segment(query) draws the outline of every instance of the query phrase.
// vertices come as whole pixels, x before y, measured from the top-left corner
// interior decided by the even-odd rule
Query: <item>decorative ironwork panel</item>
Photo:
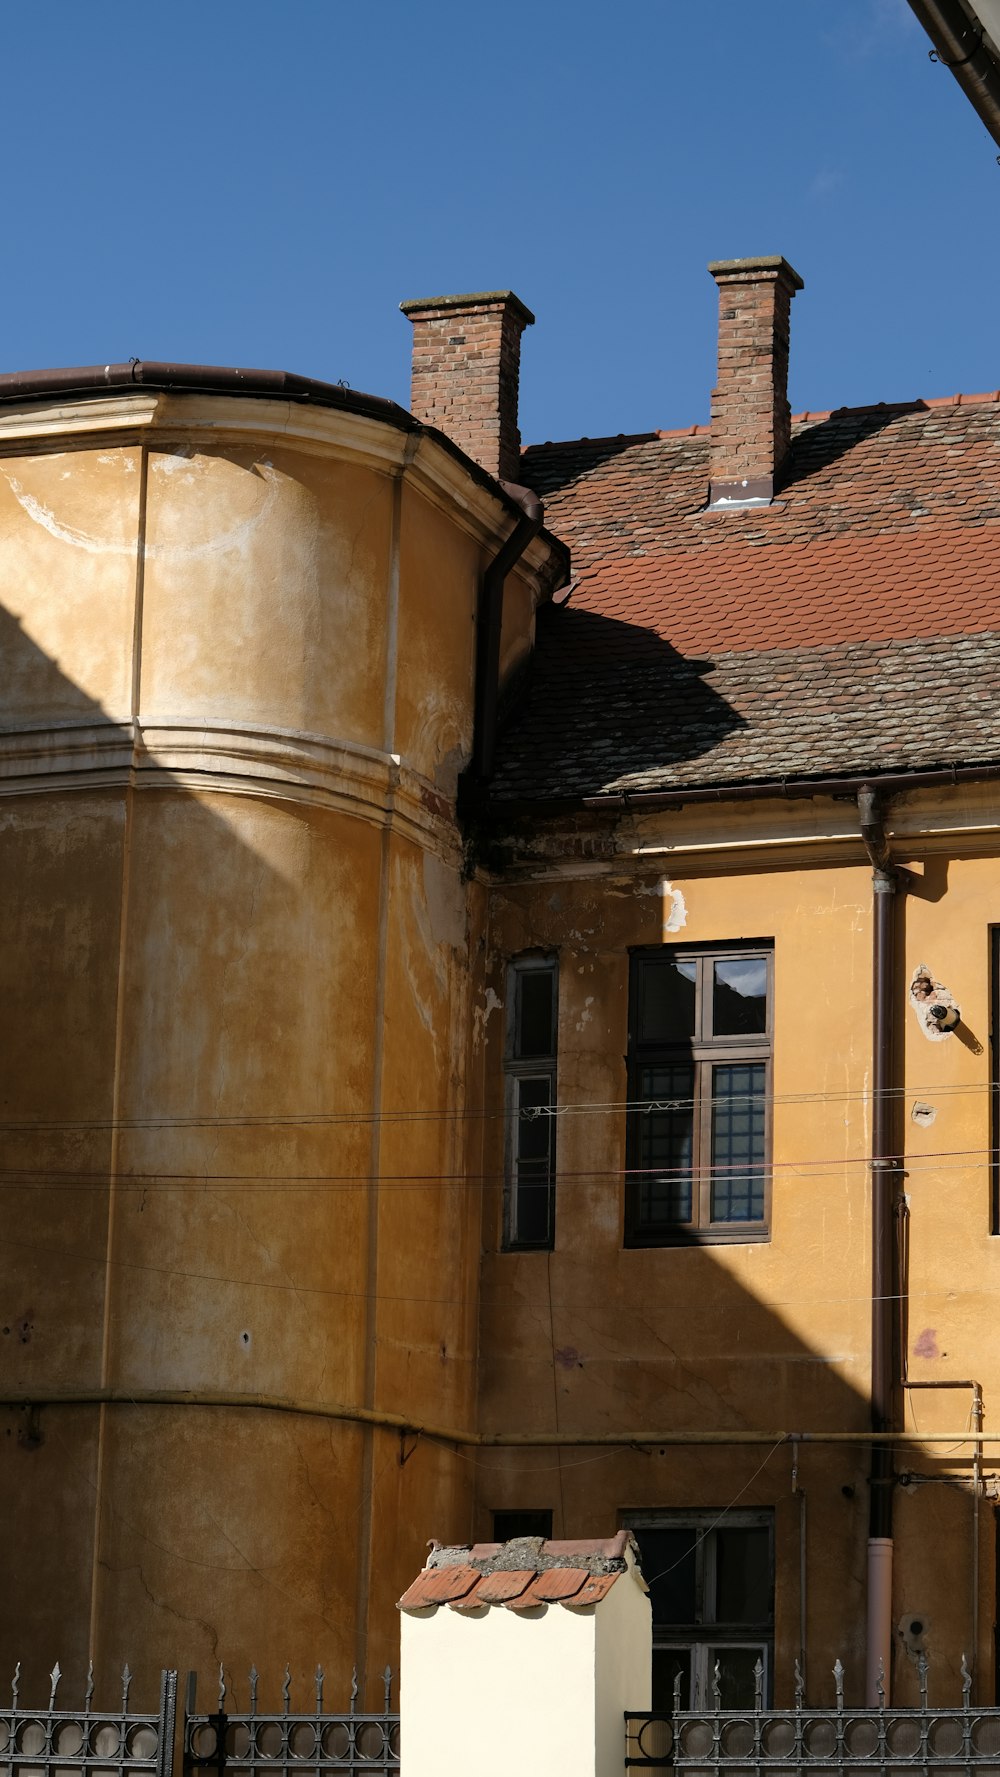
[[[247,1709],[237,1708],[221,1668],[217,1708],[213,1712],[197,1713],[194,1675],[189,1676],[184,1731],[184,1777],[208,1770],[220,1777],[267,1777],[268,1772],[287,1777],[322,1777],[329,1772],[364,1772],[369,1777],[395,1777],[399,1770],[399,1715],[392,1710],[392,1673],[387,1667],[383,1675],[383,1710],[373,1713],[357,1710],[358,1683],[355,1673],[348,1711],[331,1713],[324,1708],[322,1668],[316,1668],[314,1706],[301,1713],[291,1709],[291,1677],[286,1667],[280,1713],[262,1712],[258,1706],[259,1675],[254,1667],[249,1674]]]
[[[958,1771],[1000,1777],[1000,1708],[978,1708],[971,1703],[972,1680],[963,1657],[961,1703],[933,1708],[929,1702],[927,1661],[920,1659],[920,1705],[915,1708],[886,1708],[883,1682],[878,1683],[879,1707],[862,1709],[844,1706],[844,1669],[839,1659],[833,1668],[834,1702],[826,1710],[806,1707],[802,1679],[796,1666],[795,1706],[787,1710],[763,1709],[762,1679],[757,1680],[754,1708],[722,1710],[718,1668],[712,1688],[713,1709],[681,1710],[677,1694],[672,1713],[626,1713],[626,1765],[635,1768],[671,1768],[690,1777],[770,1777],[781,1771],[789,1777],[809,1777],[818,1772],[845,1774],[876,1770],[884,1777],[920,1772],[920,1777],[943,1777]]]
[[[20,1664],[12,1681],[10,1706],[0,1705],[0,1777],[99,1777],[171,1777],[176,1709],[176,1671],[164,1671],[161,1676],[160,1703],[158,1712],[137,1712],[128,1707],[132,1676],[127,1665],[122,1673],[121,1707],[110,1711],[93,1708],[94,1685],[93,1666],[89,1668],[82,1708],[60,1708],[58,1694],[62,1674],[57,1661],[50,1676],[48,1706],[37,1710],[25,1707],[19,1695]]]

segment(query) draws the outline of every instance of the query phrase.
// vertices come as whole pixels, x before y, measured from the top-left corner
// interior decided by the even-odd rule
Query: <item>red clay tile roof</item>
[[[538,446],[524,451],[522,479],[543,495],[547,525],[570,544],[577,583],[569,605],[542,611],[529,689],[503,735],[494,797],[550,798],[613,791],[750,782],[754,779],[982,763],[1000,758],[1000,393],[799,417],[777,499],[771,507],[713,513],[704,510],[709,471],[707,429]]]
[[[519,1538],[505,1544],[484,1544],[455,1548],[433,1547],[428,1563],[399,1601],[401,1610],[426,1610],[443,1604],[462,1612],[498,1605],[514,1611],[537,1609],[555,1602],[576,1610],[598,1604],[622,1573],[628,1572],[628,1552],[636,1553],[630,1533],[625,1529],[612,1538],[565,1542],[546,1540],[539,1537]]]

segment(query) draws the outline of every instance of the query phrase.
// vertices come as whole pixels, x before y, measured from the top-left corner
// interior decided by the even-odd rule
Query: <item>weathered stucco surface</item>
[[[499,500],[471,486],[463,517],[433,492],[434,461],[417,478],[326,417],[303,419],[297,443],[275,438],[272,410],[145,398],[80,411],[77,435],[5,458],[0,475],[5,732],[0,739],[4,1025],[5,1169],[4,1368],[11,1393],[191,1391],[229,1405],[48,1405],[3,1410],[2,1512],[16,1528],[6,1585],[19,1604],[0,1633],[0,1667],[22,1658],[25,1685],[93,1654],[103,1684],[127,1657],[144,1687],[161,1664],[312,1671],[319,1659],[342,1687],[356,1658],[375,1672],[396,1655],[399,1577],[418,1564],[429,1528],[467,1532],[473,1470],[450,1452],[376,1427],[255,1407],[247,1397],[369,1408],[462,1425],[473,1421],[480,1199],[466,1190],[467,1025],[484,892],[466,880],[449,798],[470,747],[475,596],[482,561],[510,526]]]
[[[669,1430],[865,1431],[869,1423],[870,1301],[869,1073],[871,1048],[871,873],[843,806],[734,810],[731,821],[711,810],[624,819],[616,836],[543,845],[491,899],[490,965],[480,1006],[493,1111],[485,1172],[502,1178],[502,1065],[507,961],[527,949],[559,957],[559,1119],[555,1251],[503,1253],[501,1185],[487,1192],[481,1311],[480,1426],[590,1432]],[[894,852],[918,877],[899,914],[897,1011],[910,1221],[909,1377],[916,1381],[974,1378],[984,1385],[987,1426],[1000,1386],[1000,1365],[991,1329],[1000,1247],[990,1233],[988,939],[996,912],[995,815],[979,792],[954,792],[945,809],[915,798],[900,811]],[[622,1245],[629,947],[743,939],[774,939],[774,1166],[770,1240],[764,1243],[629,1250]],[[776,1695],[791,1700],[792,1663],[799,1649],[799,1497],[792,1492],[791,1453],[746,1449],[489,1450],[478,1472],[477,1535],[488,1535],[493,1509],[550,1507],[556,1536],[601,1535],[631,1510],[771,1507],[775,1523]],[[960,1690],[959,1659],[973,1645],[971,1448],[900,1451],[896,1466],[935,1480],[896,1489],[894,1622],[912,1611],[928,1622],[928,1644]],[[866,1448],[801,1446],[796,1483],[807,1492],[807,1640],[811,1672],[826,1674],[838,1655],[862,1672],[868,1455]],[[961,1005],[965,1036],[930,1045],[905,1009],[912,964],[924,956]],[[983,1504],[980,1521],[980,1600],[976,1633],[981,1695],[991,1693],[994,1549],[993,1509]],[[928,1432],[969,1424],[969,1389],[908,1393],[905,1425]],[[899,1648],[896,1700],[915,1701],[916,1669]],[[913,1102],[936,1108],[930,1128],[910,1119]]]

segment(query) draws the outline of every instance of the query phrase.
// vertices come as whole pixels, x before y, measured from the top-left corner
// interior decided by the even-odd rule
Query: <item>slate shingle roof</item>
[[[779,494],[771,508],[707,513],[707,430],[531,447],[523,455],[522,479],[543,496],[548,527],[570,544],[577,583],[569,605],[542,609],[527,691],[503,733],[493,797],[547,799],[612,792],[744,783],[762,779],[976,764],[1000,759],[1000,394],[799,417]]]

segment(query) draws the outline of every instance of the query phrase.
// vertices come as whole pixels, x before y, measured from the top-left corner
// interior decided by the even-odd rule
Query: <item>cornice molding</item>
[[[394,755],[344,739],[272,727],[239,724],[216,728],[186,720],[133,723],[126,719],[0,732],[0,798],[112,787],[209,791],[326,808],[381,828],[391,824],[400,835],[454,863],[461,859],[462,846],[452,800]]]
[[[430,434],[404,431],[370,416],[283,399],[216,394],[157,392],[139,388],[113,395],[0,407],[0,454],[83,448],[99,443],[142,444],[154,449],[176,441],[245,445],[250,441],[321,456],[333,455],[389,475],[400,475],[482,547],[492,552],[499,548],[515,522],[506,501],[473,476],[454,455]],[[549,581],[551,550],[543,535],[533,540],[519,565],[539,598]]]

